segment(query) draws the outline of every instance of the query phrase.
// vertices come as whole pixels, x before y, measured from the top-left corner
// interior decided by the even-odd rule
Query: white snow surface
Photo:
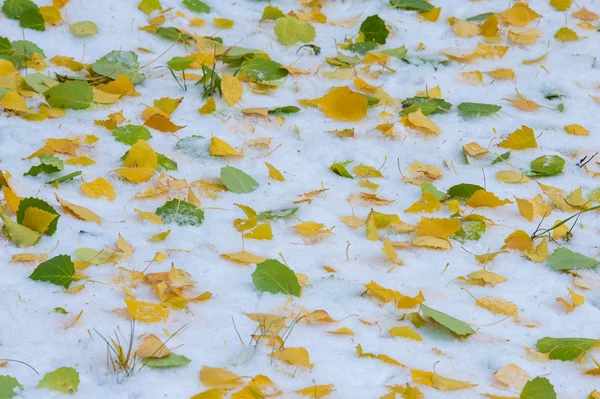
[[[376,211],[399,214],[402,220],[415,225],[422,215],[403,212],[421,196],[419,187],[402,182],[396,163],[404,170],[416,160],[442,168],[443,179],[434,183],[442,191],[461,182],[480,184],[502,198],[530,198],[542,192],[535,181],[515,186],[497,181],[493,176],[506,165],[488,166],[495,155],[462,163],[461,146],[475,140],[484,147],[525,124],[538,134],[538,149],[512,152],[510,163],[524,169],[537,156],[556,153],[568,160],[563,174],[539,181],[568,191],[581,187],[585,195],[598,186],[598,181],[575,165],[579,158],[599,151],[598,105],[588,95],[599,95],[600,71],[594,57],[600,55],[599,32],[580,29],[570,13],[557,12],[544,0],[531,0],[531,7],[544,16],[536,27],[544,34],[535,46],[513,46],[501,60],[478,60],[466,65],[452,61],[447,67],[413,66],[393,58],[394,74],[384,74],[375,82],[396,99],[408,98],[427,87],[440,86],[453,112],[430,117],[441,129],[440,136],[427,136],[396,123],[394,138],[375,130],[382,107],[370,108],[364,121],[345,123],[326,117],[319,109],[305,108],[282,123],[242,115],[241,108],[297,105],[297,99],[321,97],[331,86],[352,85],[352,81],[334,81],[318,76],[317,70],[330,70],[323,57],[336,56],[335,42],[356,34],[362,19],[377,13],[393,28],[385,48],[407,46],[410,56],[445,58],[438,51],[449,48],[474,49],[480,38],[456,38],[445,18],[465,18],[488,11],[501,12],[510,2],[434,0],[443,9],[438,23],[422,23],[414,13],[395,10],[385,1],[326,1],[322,11],[333,21],[363,15],[357,24],[348,28],[314,23],[322,53],[320,57],[296,54],[297,46],[285,47],[277,42],[271,22],[258,23],[264,7],[271,3],[286,12],[301,7],[296,1],[206,0],[212,8],[205,27],[190,29],[185,19],[173,17],[164,26],[177,26],[200,35],[223,37],[224,44],[263,49],[277,62],[313,72],[308,75],[287,78],[280,88],[264,96],[245,91],[240,105],[231,107],[217,97],[217,113],[207,116],[197,114],[204,101],[198,86],[184,92],[162,66],[174,56],[194,51],[179,44],[142,71],[148,78],[136,87],[141,97],[127,97],[110,106],[95,105],[85,111],[67,111],[66,117],[37,123],[0,115],[0,167],[11,172],[16,192],[21,196],[39,196],[64,213],[54,198],[55,191],[65,200],[90,208],[105,219],[101,226],[62,214],[56,234],[25,250],[1,239],[0,274],[0,358],[20,359],[34,366],[42,374],[63,366],[76,367],[82,379],[74,398],[188,398],[206,389],[197,378],[202,366],[224,367],[242,376],[268,375],[288,398],[302,397],[292,391],[316,384],[334,384],[336,390],[328,398],[377,398],[389,392],[385,385],[412,383],[409,368],[435,370],[443,376],[479,384],[470,390],[446,392],[419,385],[426,398],[476,398],[482,393],[519,396],[502,388],[492,374],[502,366],[514,362],[533,376],[544,375],[552,382],[560,399],[583,398],[600,385],[598,377],[583,374],[591,366],[558,361],[544,363],[528,360],[525,349],[544,336],[600,338],[600,289],[582,291],[587,302],[568,315],[555,298],[566,295],[574,277],[526,259],[519,252],[503,253],[487,266],[509,280],[494,287],[467,286],[475,296],[497,296],[517,303],[521,317],[539,325],[533,329],[491,313],[479,307],[454,279],[481,268],[456,240],[447,252],[414,247],[398,252],[405,265],[393,269],[382,251],[382,241],[367,241],[364,227],[352,231],[338,217],[353,214],[365,219],[371,206],[352,206],[347,199],[366,190],[351,179],[342,178],[327,169],[332,163],[348,160],[378,168],[387,159],[377,195],[395,202]],[[179,169],[169,174],[188,181],[218,177],[220,169],[229,163],[257,179],[260,188],[250,194],[221,193],[217,199],[200,198],[207,217],[199,227],[173,227],[166,241],[154,244],[146,239],[167,228],[140,220],[133,208],[153,212],[166,198],[134,200],[132,196],[153,183],[130,184],[113,173],[127,147],[93,122],[121,109],[132,124],[142,124],[141,113],[155,98],[184,96],[184,100],[172,116],[174,123],[187,126],[175,135],[152,131],[151,147],[178,162]],[[164,328],[171,333],[187,324],[183,332],[169,341],[168,347],[192,360],[188,366],[169,370],[144,369],[128,378],[118,378],[106,365],[106,346],[93,329],[107,336],[117,327],[128,332],[129,322],[113,310],[124,307],[125,294],[114,280],[121,267],[142,271],[157,252],[170,250],[168,259],[147,271],[167,271],[172,263],[190,273],[198,292],[213,292],[211,300],[190,303],[187,310],[172,311],[167,323],[136,325],[136,346],[140,335],[152,333],[165,340]],[[114,49],[137,51],[144,66],[172,43],[137,29],[148,22],[134,0],[70,1],[61,12],[69,21],[94,20],[100,34],[87,38],[73,37],[67,24],[42,31],[21,30],[15,20],[0,19],[0,35],[16,41],[24,37],[42,47],[48,59],[60,54],[90,63]],[[220,254],[240,251],[242,242],[232,222],[243,215],[234,203],[243,203],[259,211],[290,207],[300,194],[325,187],[329,190],[309,204],[301,204],[297,218],[326,224],[335,233],[312,245],[291,228],[298,220],[272,221],[275,238],[271,241],[245,240],[246,251],[280,260],[280,252],[293,270],[310,278],[301,298],[259,292],[252,283],[253,266],[240,266],[221,258]],[[55,189],[42,184],[48,179],[22,176],[37,161],[24,159],[47,140],[75,134],[96,134],[101,140],[86,154],[98,162],[82,170],[86,182],[104,176],[117,188],[117,198],[111,202],[89,198],[80,191],[78,178]],[[55,286],[27,279],[35,265],[10,262],[11,255],[28,252],[74,255],[75,248],[112,246],[120,233],[134,248],[136,253],[118,265],[91,266],[84,271],[91,280],[81,292],[70,296]],[[473,325],[478,332],[461,340],[430,324],[418,330],[423,342],[390,337],[389,328],[410,323],[398,320],[404,311],[361,295],[371,280],[411,296],[422,290],[427,304]],[[298,323],[285,345],[308,349],[313,370],[296,369],[269,358],[270,348],[247,345],[257,325],[243,314],[248,312],[281,313],[289,316],[288,323],[302,309],[324,309],[339,323]],[[231,160],[216,157],[192,158],[175,151],[176,140],[194,135],[217,136],[239,149],[249,139],[271,136],[273,153],[246,150],[244,158]],[[463,247],[474,254],[497,251],[514,228],[532,232],[539,221],[529,222],[520,216],[515,203],[503,207],[476,210],[496,222],[479,241],[467,241]],[[456,80],[461,71],[486,71],[503,67],[515,69],[519,93],[545,106],[535,113],[522,112],[501,99],[515,97],[515,82],[486,79],[483,85],[469,86]],[[560,244],[591,257],[597,255],[600,220],[590,212],[580,220],[569,243],[550,243],[551,252]],[[40,377],[21,364],[9,363],[0,372],[16,377],[26,388],[18,394],[24,398],[51,398],[65,395],[35,388]],[[455,106],[464,101],[498,104],[504,108],[495,116],[466,119],[458,114]],[[367,352],[386,354],[409,367],[403,368],[356,356],[357,343]],[[575,43],[562,43],[551,38],[561,26],[569,26],[585,37]],[[567,135],[562,126],[576,122],[591,131],[588,137]],[[142,285],[132,291],[139,300],[158,302],[152,288]],[[284,172],[286,182],[270,181],[264,160]],[[211,17],[235,19],[234,29],[217,31]],[[563,93],[564,113],[552,109],[557,103],[543,99],[546,93]],[[326,131],[355,127],[355,139],[341,139]],[[598,0],[580,0],[578,5],[600,13]],[[354,331],[355,337],[326,334],[342,326]],[[163,8],[176,7],[191,16],[178,0],[162,0]],[[65,323],[83,309],[82,318],[66,331]],[[520,62],[546,54],[542,64],[524,65]],[[546,224],[570,215],[555,209]],[[410,240],[410,235],[393,235],[391,240]],[[599,280],[598,271],[588,271],[588,278]],[[70,315],[55,313],[55,307],[64,307]],[[140,53],[138,47],[150,48],[155,54]],[[65,173],[82,169],[66,164]],[[335,268],[338,273],[325,272],[323,265]],[[246,345],[239,342],[232,319]],[[378,323],[365,326],[358,318]],[[505,151],[492,145],[492,154]],[[69,71],[49,65],[57,73]],[[439,217],[450,216],[445,207]],[[414,51],[423,41],[425,50]]]

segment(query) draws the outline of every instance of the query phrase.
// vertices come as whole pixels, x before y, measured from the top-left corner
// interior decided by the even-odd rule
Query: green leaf
[[[258,221],[276,220],[283,219],[287,219],[291,217],[298,211],[299,207],[292,207],[290,208],[284,208],[277,210],[269,210],[259,213],[257,216]]]
[[[99,265],[111,262],[113,255],[111,252],[103,251],[105,250],[98,251],[92,248],[85,247],[81,248],[74,249],[75,254],[80,261],[95,265]]]
[[[509,159],[511,154],[511,151],[507,151],[499,156],[493,161],[492,161],[491,165],[497,164],[498,163],[503,162]]]
[[[138,125],[128,125],[120,126],[113,130],[112,134],[116,141],[129,145],[133,145],[139,140],[148,140],[152,138],[150,131],[146,127]]]
[[[80,380],[78,372],[73,367],[61,367],[53,371],[45,374],[43,378],[39,382],[37,386],[39,388],[43,388],[69,394],[77,392]]]
[[[548,156],[539,157],[534,160],[530,163],[530,171],[525,174],[532,177],[543,176],[541,177],[549,176],[553,176],[561,173],[563,170],[565,164],[565,160],[559,156],[555,155]]]
[[[480,103],[464,102],[459,104],[457,108],[458,108],[459,112],[466,116],[486,115],[495,113],[499,111],[502,107],[497,105]]]
[[[403,47],[388,49],[383,50],[376,52],[380,54],[385,54],[389,55],[398,59],[404,59],[406,56],[408,51],[406,47],[402,46]]]
[[[556,270],[565,270],[588,269],[596,267],[600,262],[595,259],[572,251],[567,248],[561,247],[555,250],[548,259],[548,262],[551,267]]]
[[[370,51],[375,49],[378,45],[374,42],[371,41],[367,42],[354,43],[348,46],[348,51],[364,55],[365,54]]]
[[[12,52],[13,54],[12,47],[10,42],[11,41],[4,37],[0,37],[0,59],[4,59],[13,62],[12,59]]]
[[[39,156],[40,163],[42,164],[38,165],[32,166],[29,171],[24,174],[30,176],[37,176],[39,173],[52,174],[63,170],[64,166],[64,162],[55,156],[50,154],[43,154]]]
[[[346,168],[346,164],[347,165],[353,162],[352,160],[347,160],[347,161],[335,163],[330,166],[329,169],[340,176],[353,179],[354,178]]]
[[[428,182],[423,182],[420,186],[422,194],[427,193],[434,195],[436,199],[441,200],[445,198],[446,197],[446,193],[442,192],[435,187],[432,183]]]
[[[210,13],[211,9],[208,5],[203,2],[199,0],[183,0],[183,4],[190,10],[195,12],[204,13]]]
[[[406,10],[421,11],[428,11],[434,8],[434,6],[424,0],[390,0],[390,4],[392,7]]]
[[[466,19],[466,21],[471,22],[481,22],[485,21],[488,17],[494,15],[494,13],[490,12],[486,12],[488,13],[484,13],[473,16]]]
[[[239,67],[242,62],[253,58],[261,54],[265,54],[264,50],[247,48],[236,46],[231,46],[223,55],[222,62],[229,65],[233,67]]]
[[[40,55],[45,58],[43,50],[33,43],[25,40],[20,40],[16,41],[13,41],[11,45],[12,49],[12,61],[16,68],[20,69],[20,68],[24,67],[26,62],[32,58],[32,55],[36,53]]]
[[[420,109],[423,114],[426,115],[440,113],[445,113],[451,110],[452,104],[442,99],[438,99],[426,97],[411,97],[413,98],[408,98],[402,101],[402,105],[404,109],[401,111],[401,115],[405,116]]]
[[[23,389],[24,388],[18,381],[18,380],[13,377],[6,375],[0,375],[0,399],[9,399],[17,395],[14,391],[15,388]]]
[[[55,309],[54,307],[54,312],[61,314],[68,314],[68,313],[64,308],[60,307],[56,307]]]
[[[420,309],[424,317],[428,317],[445,327],[451,331],[455,334],[459,336],[463,336],[473,334],[474,330],[464,322],[437,310],[433,309],[421,304]]]
[[[252,280],[255,286],[260,292],[281,293],[289,295],[299,296],[301,289],[296,274],[290,268],[276,260],[272,259],[269,259],[258,264],[257,265],[255,270],[252,274]]]
[[[138,8],[147,14],[151,14],[154,11],[159,11],[163,9],[161,3],[157,0],[141,0],[138,5]]]
[[[365,19],[362,23],[360,27],[360,33],[362,33],[365,42],[373,42],[379,44],[385,44],[389,33],[384,20],[377,15],[371,15]]]
[[[47,90],[44,95],[49,105],[56,108],[66,108],[76,110],[88,108],[91,104],[94,96],[92,87],[86,81],[69,81],[67,82],[61,83]]]
[[[137,84],[144,80],[144,78],[139,72],[138,56],[135,52],[129,51],[121,51],[113,50],[92,64],[92,70],[97,74],[109,77],[114,80],[121,74],[125,74],[131,78],[133,84]]]
[[[70,29],[72,34],[79,37],[83,37],[96,35],[98,32],[98,27],[94,22],[90,21],[80,21],[70,25]]]
[[[157,153],[158,163],[158,169],[161,171],[174,171],[178,169],[178,165],[176,162],[162,154]]]
[[[301,21],[299,19],[291,17],[282,17],[277,20],[274,30],[278,41],[285,46],[290,46],[296,44],[297,42],[308,43],[313,41],[316,36],[316,30],[310,23]]]
[[[5,0],[2,7],[2,10],[8,18],[19,20],[19,26],[23,28],[28,28],[41,31],[45,31],[45,22],[37,5],[33,2],[29,0]]]
[[[447,195],[451,197],[459,198],[464,200],[468,200],[476,191],[484,189],[482,187],[474,184],[462,183],[461,184],[455,185],[451,187],[447,190]]]
[[[537,350],[542,353],[548,354],[550,359],[555,360],[568,361],[577,360],[588,351],[600,342],[599,340],[586,338],[558,338],[546,337],[537,341],[536,346]]]
[[[288,75],[288,71],[281,67],[283,66],[275,61],[263,58],[256,58],[243,62],[241,66],[241,71],[247,74],[246,75],[255,79],[258,81],[272,81],[284,78]]]
[[[204,140],[204,137],[199,135],[192,135],[192,136],[181,139],[177,142],[175,148],[184,154],[193,158],[199,159],[208,158],[209,154],[208,150],[209,146],[208,142]]]
[[[73,280],[73,276],[75,275],[75,269],[74,264],[68,255],[58,255],[39,264],[29,277],[32,280],[37,281],[48,282],[68,289]]]
[[[280,18],[285,17],[285,15],[278,7],[272,6],[266,6],[263,11],[263,12],[262,16],[260,20],[261,22],[265,20],[276,20]]]
[[[16,213],[17,219],[17,223],[22,224],[24,219],[26,210],[31,207],[38,208],[45,211],[58,216],[49,224],[48,229],[45,234],[49,236],[53,235],[56,232],[58,221],[60,217],[59,213],[49,204],[45,201],[37,198],[31,197],[22,199],[19,205],[18,209]]]
[[[167,62],[168,67],[175,71],[183,71],[189,68],[192,63],[194,62],[194,58],[184,57],[175,57],[173,58]]]
[[[186,43],[194,38],[179,29],[174,27],[158,27],[156,33],[161,37],[168,40],[182,42]]]
[[[226,166],[221,169],[220,176],[223,183],[226,186],[228,190],[238,194],[243,193],[249,193],[255,190],[259,185],[253,178],[244,172],[239,169],[235,168],[231,166]]]
[[[536,377],[526,383],[518,399],[557,399],[556,393],[553,386],[548,379],[541,377]]]
[[[190,359],[184,356],[171,353],[165,357],[159,358],[153,358],[151,357],[144,360],[143,365],[152,368],[173,368],[186,366],[187,364],[192,363]]]
[[[155,213],[160,216],[164,223],[168,224],[173,222],[181,226],[187,225],[196,226],[202,224],[204,217],[204,213],[201,209],[190,203],[179,199],[175,199],[168,201],[162,206],[158,208]]]
[[[57,178],[47,182],[44,184],[58,184],[67,181],[71,180],[76,177],[82,174],[82,171],[76,171],[71,173],[70,173]]]
[[[282,106],[284,107],[279,107],[268,110],[269,115],[290,114],[300,112],[301,108],[294,106]]]
[[[477,220],[463,220],[461,224],[461,228],[455,233],[450,237],[462,243],[468,240],[472,241],[476,241],[480,239],[486,230],[486,225],[483,221]]]
[[[13,221],[8,217],[3,214],[0,214],[0,217],[4,223],[3,230],[6,236],[14,243],[20,247],[29,247],[34,245],[40,240],[41,234],[35,231]]]
[[[46,92],[50,88],[48,84],[54,85],[59,82],[43,74],[39,73],[32,73],[24,76],[25,81],[29,87],[38,93],[42,94]]]

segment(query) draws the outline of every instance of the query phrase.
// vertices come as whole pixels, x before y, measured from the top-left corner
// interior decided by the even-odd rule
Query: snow
[[[426,136],[395,123],[395,138],[375,130],[382,107],[372,108],[364,121],[345,123],[328,118],[312,107],[287,117],[284,124],[242,115],[240,106],[230,107],[217,98],[217,113],[205,117],[196,111],[205,103],[197,86],[183,92],[164,67],[168,59],[194,51],[178,44],[142,71],[149,77],[135,88],[142,97],[128,97],[110,106],[95,105],[86,111],[68,111],[65,117],[36,123],[0,115],[0,167],[13,175],[17,195],[42,197],[63,213],[54,199],[55,191],[65,200],[90,208],[105,220],[101,226],[62,215],[56,235],[25,251],[1,239],[0,282],[3,304],[0,308],[0,357],[26,361],[43,374],[62,366],[76,367],[82,380],[75,398],[187,398],[206,389],[197,378],[201,366],[224,367],[242,376],[267,375],[292,399],[293,391],[316,384],[335,384],[336,391],[327,398],[377,398],[389,392],[384,385],[412,383],[409,370],[357,356],[354,346],[361,344],[365,352],[383,353],[414,369],[434,370],[443,376],[480,384],[469,391],[443,392],[419,385],[427,398],[467,398],[482,393],[519,396],[499,388],[492,374],[502,366],[514,362],[533,376],[547,375],[561,398],[582,398],[599,385],[597,377],[582,374],[590,366],[557,361],[542,363],[528,360],[525,349],[544,336],[600,338],[600,289],[585,290],[586,303],[567,315],[555,297],[566,296],[573,276],[552,270],[544,263],[533,263],[515,252],[500,254],[488,267],[509,280],[495,287],[467,287],[475,297],[490,295],[516,302],[522,320],[533,321],[538,327],[530,328],[479,308],[455,279],[481,268],[456,240],[449,252],[417,248],[398,251],[404,265],[391,270],[378,242],[367,241],[363,227],[352,231],[338,217],[353,214],[365,219],[371,207],[349,204],[348,199],[366,189],[327,170],[332,163],[348,160],[378,168],[387,158],[377,196],[397,201],[376,211],[399,214],[404,222],[415,224],[421,216],[402,212],[420,197],[420,188],[403,182],[397,168],[397,158],[403,170],[416,161],[440,167],[444,179],[433,183],[442,191],[461,182],[483,185],[501,198],[530,198],[541,192],[535,181],[519,185],[502,184],[493,177],[504,165],[489,166],[490,158],[462,164],[461,146],[475,140],[484,147],[526,124],[534,129],[540,149],[512,152],[510,163],[524,168],[538,156],[556,154],[568,160],[562,175],[539,180],[569,192],[581,186],[585,195],[599,184],[576,165],[577,160],[598,150],[597,105],[588,95],[599,95],[600,71],[593,63],[600,50],[599,32],[579,30],[569,12],[568,26],[587,38],[574,43],[561,43],[551,38],[565,23],[565,16],[544,1],[534,0],[529,5],[544,17],[537,27],[544,35],[535,46],[513,46],[501,60],[479,60],[466,66],[455,61],[445,67],[413,66],[393,59],[394,74],[384,74],[374,82],[395,98],[406,98],[439,84],[446,100],[454,105],[452,112],[430,117],[443,131],[438,137]],[[153,131],[152,148],[178,162],[179,170],[169,174],[188,181],[217,178],[222,167],[230,164],[254,177],[261,186],[250,194],[221,193],[216,200],[201,198],[206,217],[201,227],[174,226],[166,241],[154,244],[146,239],[169,228],[142,222],[132,209],[154,212],[166,199],[132,200],[134,195],[152,183],[133,185],[108,172],[120,166],[120,157],[128,148],[92,122],[120,109],[133,124],[141,123],[141,113],[155,98],[184,96],[172,122],[187,126],[174,135]],[[167,271],[171,262],[190,273],[198,292],[213,292],[210,301],[190,303],[187,310],[173,311],[167,323],[136,325],[135,336],[150,332],[165,340],[165,332],[188,326],[167,345],[193,361],[188,366],[170,370],[143,369],[130,378],[119,378],[106,367],[106,347],[94,329],[106,336],[119,326],[126,336],[130,323],[113,310],[123,308],[125,295],[116,281],[120,267],[142,271],[158,250],[167,253],[170,259],[150,265],[149,272]],[[170,18],[164,26],[176,26],[199,35],[220,35],[225,44],[262,49],[281,64],[312,71],[311,75],[290,77],[270,95],[256,95],[246,89],[240,105],[247,107],[297,106],[297,99],[321,97],[331,86],[353,85],[350,81],[326,80],[315,72],[330,69],[321,58],[296,54],[296,45],[286,49],[275,40],[272,22],[258,23],[266,2],[246,0],[206,0],[213,9],[205,27],[190,29],[183,18]],[[4,18],[0,23],[0,36],[32,41],[43,49],[48,59],[61,54],[89,64],[114,49],[137,51],[141,66],[151,62],[171,44],[138,28],[148,21],[134,0],[72,1],[61,12],[70,21],[93,20],[100,34],[84,39],[71,36],[68,24],[41,32],[20,29],[15,21]],[[504,10],[509,2],[432,1],[443,9],[439,23],[421,23],[413,13],[392,9],[386,1],[326,1],[322,11],[333,21],[363,15],[351,28],[314,24],[323,56],[335,57],[335,43],[358,32],[360,21],[376,13],[394,28],[385,48],[408,47],[410,56],[442,59],[440,49],[474,49],[479,38],[457,38],[444,20],[452,15],[463,19],[483,12]],[[250,277],[255,266],[240,266],[221,258],[220,254],[241,251],[242,242],[232,220],[243,216],[234,203],[242,203],[260,211],[289,207],[304,193],[324,187],[329,190],[309,204],[301,204],[296,218],[335,226],[334,233],[311,245],[291,228],[297,220],[272,221],[273,241],[245,240],[245,249],[257,255],[281,260],[280,252],[294,271],[310,277],[301,299],[257,292]],[[98,162],[82,170],[85,182],[104,176],[117,188],[116,201],[95,200],[81,194],[79,181],[61,184],[57,190],[43,185],[44,179],[22,176],[37,161],[23,159],[43,145],[44,139],[96,134],[101,140],[86,154]],[[120,233],[134,248],[136,253],[118,265],[90,266],[85,272],[91,280],[82,292],[72,295],[58,292],[57,287],[27,279],[35,265],[9,262],[12,255],[25,252],[71,254],[76,248],[112,246]],[[433,326],[419,329],[423,342],[389,337],[389,328],[409,323],[398,320],[403,312],[361,295],[371,280],[414,297],[422,289],[427,305],[450,314],[474,326],[478,333],[460,340]],[[286,314],[290,320],[302,309],[325,309],[338,323],[297,324],[285,345],[306,348],[315,367],[311,371],[290,367],[269,358],[270,348],[247,345],[257,325],[244,314],[257,312]],[[468,241],[463,247],[474,254],[497,251],[514,228],[532,232],[537,224],[520,217],[515,203],[504,207],[476,211],[496,221],[479,242]],[[245,140],[271,136],[273,152],[247,149],[244,158],[229,161],[174,149],[178,139],[194,136],[219,137],[239,149]],[[535,113],[523,113],[501,98],[516,98],[515,82],[485,79],[485,85],[469,86],[456,80],[460,72],[513,67],[519,93],[540,104],[557,106],[542,97],[548,93],[564,94],[565,112],[542,108]],[[576,227],[568,248],[592,257],[598,253],[599,218],[587,213]],[[25,387],[22,398],[51,398],[63,395],[35,388],[40,377],[22,365],[10,362],[0,373],[16,377]],[[466,119],[456,112],[456,104],[467,101],[503,105],[497,116]],[[562,126],[576,122],[591,131],[588,137],[567,135]],[[133,290],[138,300],[158,302],[152,288],[141,285]],[[232,30],[218,30],[211,25],[213,16],[236,20]],[[265,160],[284,172],[286,183],[269,180]],[[355,139],[341,139],[326,131],[356,127]],[[272,3],[286,12],[299,8],[299,3],[289,0]],[[580,0],[578,5],[599,13],[598,0]],[[326,334],[342,326],[354,331],[355,337]],[[177,0],[162,0],[163,8],[175,7],[192,16]],[[542,64],[522,65],[521,61],[546,54]],[[82,309],[84,315],[67,331],[64,325]],[[555,210],[545,225],[569,215]],[[137,47],[150,48],[155,54],[140,53]],[[337,274],[325,272],[323,265],[336,268]],[[598,271],[584,273],[598,281]],[[53,312],[62,306],[70,315]],[[240,343],[232,319],[246,345]],[[66,165],[65,173],[80,169]],[[409,240],[405,234],[391,239]],[[423,41],[424,51],[414,51]],[[364,325],[358,318],[376,323]]]

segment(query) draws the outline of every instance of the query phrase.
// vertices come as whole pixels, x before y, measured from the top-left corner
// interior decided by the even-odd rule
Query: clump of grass
[[[112,368],[113,371],[119,373],[117,374],[124,373],[125,377],[129,377],[134,374],[137,360],[133,347],[135,327],[135,321],[131,321],[128,337],[124,336],[119,326],[113,331],[114,335],[106,338],[97,330],[93,329],[102,339],[106,343],[107,355],[107,368]]]

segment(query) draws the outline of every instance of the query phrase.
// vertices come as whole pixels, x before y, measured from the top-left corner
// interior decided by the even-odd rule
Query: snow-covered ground
[[[211,14],[194,14],[176,0],[161,0],[169,25],[199,36],[219,36],[224,44],[264,50],[276,62],[310,72],[286,77],[280,87],[265,94],[253,93],[246,82],[242,99],[234,107],[215,96],[217,112],[201,116],[197,110],[206,103],[191,80],[184,92],[164,66],[173,57],[197,52],[196,45],[175,44],[140,29],[150,19],[131,0],[72,0],[61,9],[63,19],[72,22],[90,20],[98,25],[98,35],[83,38],[72,36],[68,25],[48,26],[45,32],[19,28],[17,21],[0,18],[0,36],[37,43],[48,59],[61,54],[89,64],[113,50],[137,51],[146,80],[135,86],[140,95],[78,111],[70,110],[61,118],[30,122],[4,111],[0,118],[0,170],[10,171],[12,188],[19,197],[39,197],[54,206],[61,215],[56,233],[30,248],[19,248],[7,239],[0,240],[0,358],[26,361],[42,375],[63,366],[76,368],[81,379],[75,398],[188,398],[210,388],[199,382],[202,366],[225,368],[241,376],[267,375],[286,398],[304,397],[293,391],[315,385],[335,385],[328,398],[379,398],[391,392],[386,386],[412,384],[428,398],[473,398],[485,393],[518,398],[521,388],[505,387],[493,374],[508,363],[520,366],[531,378],[543,375],[551,381],[560,399],[586,398],[600,383],[598,376],[584,374],[593,367],[594,350],[582,362],[536,361],[527,352],[542,337],[600,338],[600,275],[594,269],[579,271],[579,277],[552,269],[546,262],[533,262],[518,251],[503,252],[485,266],[508,279],[495,287],[471,285],[455,280],[482,268],[473,255],[499,251],[506,237],[518,228],[532,234],[541,219],[523,219],[515,202],[498,208],[479,208],[474,211],[493,221],[479,241],[453,241],[451,250],[401,245],[416,235],[380,229],[381,240],[368,240],[363,226],[353,229],[339,219],[352,214],[365,220],[370,210],[399,216],[403,222],[415,226],[422,217],[448,218],[453,213],[445,205],[437,213],[408,213],[406,209],[421,198],[420,186],[404,182],[401,174],[416,161],[439,168],[443,176],[432,182],[442,192],[459,183],[479,184],[502,199],[531,198],[542,192],[535,179],[523,184],[506,184],[494,178],[499,170],[527,170],[531,160],[543,155],[559,155],[567,161],[562,174],[537,180],[570,193],[581,186],[584,197],[599,186],[598,180],[577,165],[578,160],[599,150],[597,118],[600,104],[589,96],[600,96],[600,32],[577,27],[581,21],[570,15],[581,7],[600,13],[598,0],[581,0],[562,13],[543,0],[529,1],[531,8],[544,17],[528,25],[543,34],[534,45],[512,45],[504,57],[432,66],[417,59],[446,60],[440,50],[474,50],[483,37],[457,38],[447,20],[506,10],[510,2],[433,0],[442,13],[436,23],[424,21],[415,12],[394,9],[385,1],[322,1],[328,24],[314,23],[319,56],[278,43],[271,20],[258,23],[267,4],[286,12],[311,9],[296,1],[208,0]],[[158,173],[148,182],[133,185],[110,171],[121,167],[121,155],[130,148],[93,122],[121,110],[130,124],[143,124],[142,111],[161,97],[185,98],[171,116],[173,123],[185,127],[173,134],[152,130],[150,146],[178,163],[178,170],[165,173],[188,182],[219,178],[220,169],[228,164],[245,171],[260,184],[254,192],[241,194],[220,190],[213,199],[196,191],[206,218],[200,226],[156,225],[140,218],[133,209],[153,212],[169,198],[187,199],[186,189],[150,199],[134,199],[135,194],[158,183]],[[243,115],[243,108],[299,106],[298,100],[324,96],[330,87],[345,86],[361,91],[351,79],[331,80],[321,74],[334,69],[325,59],[337,55],[336,45],[357,34],[362,20],[377,13],[392,29],[383,49],[407,46],[410,64],[392,57],[386,69],[374,63],[368,72],[362,63],[356,66],[356,75],[387,92],[395,101],[386,120],[383,106],[370,107],[366,118],[348,123],[328,117],[320,109],[307,107],[282,119]],[[147,273],[168,271],[171,265],[188,272],[197,285],[188,295],[212,292],[210,300],[190,302],[184,310],[171,310],[167,322],[135,324],[135,348],[147,333],[164,340],[185,325],[165,346],[192,360],[187,366],[169,369],[142,368],[127,378],[107,367],[107,348],[96,330],[106,337],[119,327],[126,337],[130,327],[124,300],[134,295],[137,300],[160,303],[151,285],[134,282],[123,269],[144,271],[158,251],[169,258],[150,264]],[[28,279],[37,263],[11,263],[12,255],[27,253],[75,255],[76,248],[113,249],[120,234],[136,251],[116,264],[91,265],[83,270],[85,288],[77,293],[63,293],[61,287]],[[48,176],[23,176],[37,160],[25,159],[51,139],[94,134],[100,140],[76,151],[97,161],[91,166],[66,165],[63,173],[82,170],[84,174],[55,188],[44,184]],[[265,343],[249,344],[258,324],[245,314],[264,313],[284,315],[289,326],[298,314],[323,309],[337,322],[297,322],[284,347],[307,349],[313,368],[296,367],[269,356],[274,350]],[[364,292],[371,281],[413,297],[422,291],[426,305],[460,319],[477,331],[460,339],[430,321],[419,329],[401,316],[419,309],[399,309]],[[280,260],[306,279],[301,298],[259,291],[251,282],[255,264],[239,265],[220,256],[243,249],[258,256]],[[441,130],[440,135],[426,135],[400,122],[401,100],[438,85],[452,111],[428,116]],[[272,221],[273,240],[242,239],[232,222],[245,216],[235,203],[249,206],[259,212],[299,206],[293,218]],[[597,256],[600,225],[596,212],[588,212],[575,225],[573,238],[549,243],[550,253],[560,245],[590,257]],[[382,178],[369,180],[380,185],[375,195],[394,202],[380,206],[360,199],[360,192],[374,192],[329,170],[330,164],[351,160],[348,171],[361,164],[381,168]],[[25,388],[18,394],[24,398],[60,397],[61,393],[35,388],[41,376],[21,364],[9,362],[0,372],[15,377]],[[534,129],[538,148],[513,151],[508,163],[490,163],[506,150],[496,145],[523,124]],[[465,390],[443,391],[414,382],[410,369],[434,371],[440,375],[478,385]],[[462,287],[476,297],[493,296],[513,302],[518,308],[518,319],[484,310]],[[110,180],[117,193],[115,201],[89,198],[79,186],[100,177]],[[92,210],[104,219],[101,225],[79,220],[63,212],[54,195]],[[482,84],[466,84],[460,77],[463,72],[492,70],[512,67],[516,80],[495,80],[484,73]],[[455,109],[463,101],[503,105],[495,115],[467,118]],[[214,135],[245,154],[237,158],[211,156],[207,150]],[[309,221],[321,223],[333,232],[316,239],[301,235],[292,226]],[[568,314],[556,297],[568,297],[567,286],[585,297],[585,303]],[[195,135],[204,136],[196,155],[175,148],[178,140]],[[544,107],[527,113],[502,99],[518,99],[515,91]],[[464,161],[462,146],[474,141],[491,153]],[[423,341],[390,336],[390,328],[411,325]],[[395,244],[402,266],[395,266],[382,251],[384,238]],[[571,27],[581,39],[562,43],[552,37],[563,26]],[[356,355],[359,343],[365,353],[386,354],[406,367]],[[586,137],[566,134],[564,125],[579,124],[591,132]],[[216,29],[212,17],[235,20],[232,29]],[[275,166],[286,177],[284,182],[271,179],[265,161]],[[543,227],[571,215],[555,208]],[[309,202],[294,204],[304,193],[327,188]],[[268,149],[249,146],[248,140],[272,138]],[[355,138],[340,138],[329,131],[355,128]],[[384,135],[376,125],[393,122],[393,135]],[[170,235],[160,243],[147,239],[170,228]],[[49,64],[43,74],[74,72]],[[349,28],[330,23],[359,16]],[[192,16],[207,20],[203,27],[188,26]],[[343,327],[352,330],[354,336],[328,334]],[[502,24],[499,44],[511,45]],[[545,60],[531,64],[521,63],[546,54]],[[461,204],[461,212],[468,216],[474,208]],[[545,94],[561,94],[560,100],[547,100]],[[80,320],[65,328],[81,310]],[[41,100],[27,99],[32,109]],[[595,159],[587,166],[597,171]],[[563,102],[564,112],[554,109]]]

